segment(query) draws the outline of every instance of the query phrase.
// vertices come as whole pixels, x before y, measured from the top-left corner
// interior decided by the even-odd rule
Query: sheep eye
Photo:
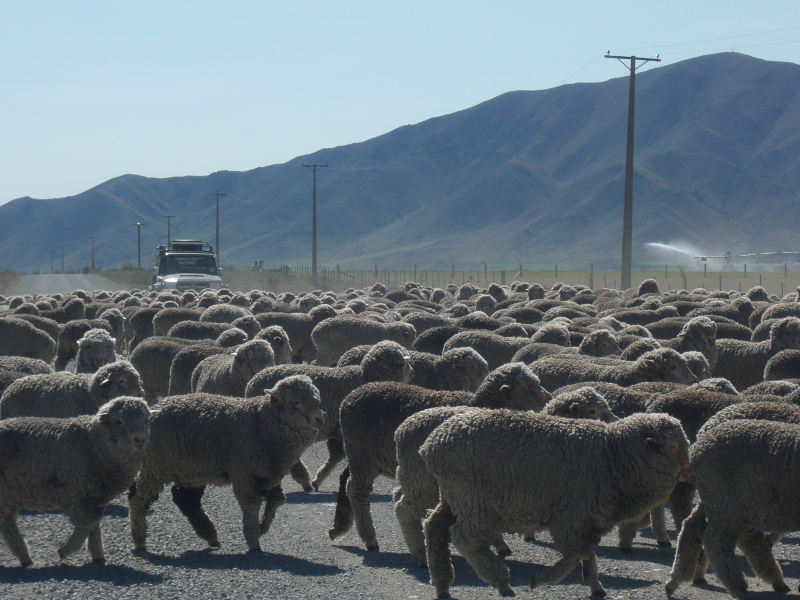
[[[124,423],[125,422],[121,419],[118,418],[114,420],[114,425],[119,426],[123,425]]]
[[[670,365],[670,370],[674,370],[673,371],[677,369],[677,365],[673,364]]]

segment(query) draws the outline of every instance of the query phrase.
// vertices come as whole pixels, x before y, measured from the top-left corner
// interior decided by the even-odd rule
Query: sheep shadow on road
[[[144,560],[156,566],[191,569],[230,570],[235,568],[241,571],[256,570],[262,571],[267,570],[283,571],[300,576],[333,576],[346,572],[337,566],[322,564],[289,555],[265,553],[248,554],[223,554],[211,549],[205,549],[198,551],[187,551],[178,556],[171,556],[147,553],[141,555]]]
[[[76,566],[64,564],[40,568],[32,567],[24,568],[20,567],[0,568],[0,583],[6,583],[10,584],[68,580],[73,581],[90,581],[108,583],[119,586],[143,584],[161,584],[164,580],[163,576],[142,571],[123,565],[103,565],[90,563],[82,566]]]

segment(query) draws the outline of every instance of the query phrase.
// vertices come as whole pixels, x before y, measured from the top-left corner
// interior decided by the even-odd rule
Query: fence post
[[[504,270],[500,272],[501,278],[501,285],[505,285],[506,281],[506,270],[505,272]]]
[[[455,279],[455,274],[454,263],[451,267],[451,281],[452,283]]]
[[[665,264],[665,271],[664,269],[665,275],[665,279],[668,279],[668,266],[669,265]]]
[[[722,288],[722,277],[720,273],[719,278],[719,289],[721,292]]]
[[[762,274],[759,274],[759,286],[762,286]]]
[[[704,266],[704,279],[707,275],[707,264],[702,265]]]
[[[415,263],[414,268],[414,283],[417,283],[417,266]]]
[[[744,278],[747,278],[747,265],[745,262],[744,267]]]
[[[785,262],[784,265],[784,277],[787,278],[788,274],[788,263]]]
[[[604,288],[607,288],[606,273],[603,273],[603,277],[604,285],[603,283]]]
[[[488,267],[486,263],[484,266],[484,271],[486,283],[487,288],[489,284],[488,279]]]
[[[555,279],[558,279],[558,266],[556,263],[555,268]]]
[[[590,264],[590,273],[589,284],[589,288],[593,290],[594,286],[594,275],[593,264]]]
[[[374,274],[375,282],[379,281],[378,280],[378,268],[377,264],[375,264],[374,269]]]

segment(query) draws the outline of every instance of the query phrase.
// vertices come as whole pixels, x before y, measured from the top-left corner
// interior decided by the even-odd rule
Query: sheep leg
[[[12,553],[20,562],[23,567],[32,565],[32,560],[29,553],[28,545],[18,529],[17,518],[18,510],[4,510],[0,515],[0,535]]]
[[[321,484],[330,474],[337,464],[343,460],[346,456],[341,440],[337,438],[330,438],[326,441],[326,445],[328,452],[328,457],[325,463],[319,469],[316,474],[314,479],[311,483],[314,489],[318,491]]]
[[[146,536],[147,530],[146,513],[150,506],[158,497],[163,485],[146,486],[141,480],[137,480],[131,487],[129,491],[129,515],[131,523],[131,531],[134,544],[134,551],[146,551]]]
[[[94,504],[89,500],[85,499],[76,506],[67,507],[64,512],[74,527],[73,532],[64,545],[58,549],[59,557],[63,560],[83,547],[92,531],[99,528],[100,523],[105,505],[99,506]],[[102,543],[100,540],[101,552],[102,554]]]
[[[205,490],[205,486],[197,488],[192,488],[175,485],[171,489],[172,497],[174,502],[182,513],[186,516],[192,527],[200,538],[206,540],[210,547],[219,547],[218,535],[214,524],[204,510],[201,503]]]
[[[371,473],[366,476],[355,477],[351,469],[351,475],[346,485],[347,496],[352,507],[355,524],[358,532],[368,551],[377,551],[379,548],[371,515],[369,498],[373,488],[374,480],[376,476]]]
[[[652,529],[657,541],[657,545],[661,547],[671,547],[672,545],[667,531],[665,506],[661,505],[650,512],[650,519]]]
[[[758,577],[771,584],[774,590],[780,592],[788,592],[789,588],[783,578],[783,573],[772,552],[766,534],[746,526],[739,539],[737,544]]]
[[[597,563],[596,554],[594,550],[592,550],[589,558],[582,561],[582,569],[583,583],[589,586],[593,596],[601,597],[607,595],[607,593],[602,585],[599,581],[599,575]]]
[[[394,491],[393,495],[395,502],[394,508],[404,539],[413,558],[419,567],[427,566],[425,552],[425,539],[421,524],[425,513],[425,508],[408,496],[402,493],[402,489],[398,487]]]
[[[704,576],[706,564],[705,555],[703,551],[703,535],[707,524],[704,504],[699,503],[695,508],[690,516],[684,522],[678,537],[677,546],[673,565],[665,588],[667,596],[671,597],[682,583],[692,581],[696,584],[705,582]]]
[[[710,519],[704,535],[704,544],[710,564],[718,578],[729,593],[737,600],[748,600],[747,589],[747,583],[742,571],[737,562],[734,551],[742,529],[741,527],[731,522],[718,522]]]
[[[469,563],[481,579],[496,588],[501,596],[515,596],[514,592],[508,584],[509,569],[498,555],[491,551],[490,546],[497,536],[497,532],[474,529],[457,522],[450,527],[450,533],[453,544],[456,548]]]
[[[692,511],[694,503],[694,497],[696,488],[694,483],[678,482],[669,498],[668,503],[676,528],[676,533],[679,533],[683,522],[688,518]]]
[[[771,547],[780,542],[783,536],[783,532],[771,532],[767,535],[767,539],[770,546]]]
[[[293,465],[290,471],[290,474],[294,481],[300,484],[304,491],[308,492],[314,489],[311,483],[311,476],[307,467],[302,460],[298,460],[298,462]]]
[[[430,574],[430,582],[435,587],[438,598],[450,598],[449,587],[454,582],[454,573],[449,546],[450,536],[450,526],[456,523],[456,518],[448,504],[442,500],[433,511],[431,511],[423,523],[426,547],[427,562]]]
[[[280,485],[279,485],[263,492],[265,500],[264,511],[263,516],[259,524],[259,532],[262,536],[267,533],[275,516],[278,509],[285,504],[287,499]]]
[[[619,538],[618,547],[621,552],[628,554],[632,553],[632,544],[638,532],[638,523],[635,519],[624,523],[620,523],[618,527],[619,533]]]
[[[512,553],[512,551],[505,541],[502,534],[497,534],[497,535],[492,543],[496,551],[499,556],[510,556]]]
[[[249,553],[262,553],[259,541],[260,536],[259,513],[262,503],[261,488],[257,485],[253,485],[252,481],[243,482],[239,481],[232,481],[233,492],[242,510],[242,528],[244,537],[247,544]]]
[[[92,558],[94,563],[101,563],[105,562],[101,530],[99,524],[95,529],[89,532],[88,539],[88,549]]]
[[[59,344],[57,348],[57,355],[54,362],[54,371],[64,371],[69,361],[72,357],[69,352],[64,346],[63,344]]]
[[[353,522],[353,511],[352,506],[346,492],[346,486],[350,476],[350,470],[347,466],[340,475],[340,482],[334,519],[334,525],[329,531],[329,536],[331,540],[335,539],[351,529]]]

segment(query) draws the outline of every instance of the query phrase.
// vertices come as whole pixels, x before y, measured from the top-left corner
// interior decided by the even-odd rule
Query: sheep
[[[512,358],[510,362],[524,362],[529,364],[542,357],[557,354],[576,354],[599,357],[620,355],[621,351],[614,335],[609,330],[602,329],[588,333],[577,347],[566,347],[555,344],[548,344],[537,342],[531,343],[519,349]]]
[[[688,478],[688,442],[678,420],[664,415],[635,415],[610,424],[503,410],[474,410],[450,418],[432,432],[419,451],[428,470],[437,478],[441,501],[424,522],[428,564],[438,597],[447,597],[453,574],[446,534],[482,580],[488,582],[504,596],[514,595],[507,581],[509,570],[499,557],[489,551],[488,546],[501,532],[518,532],[528,536],[547,528],[564,558],[543,573],[531,577],[531,588],[561,581],[573,568],[583,561],[584,581],[596,596],[607,595],[598,578],[595,550],[601,536],[616,524],[642,516],[666,499],[678,479]]]
[[[132,353],[135,348],[144,340],[154,335],[153,319],[162,308],[148,307],[146,308],[138,308],[127,317],[127,321],[130,326],[133,335],[131,340],[128,345],[128,354]]]
[[[245,391],[245,397],[253,397],[282,378],[292,375],[301,374],[309,376],[320,391],[324,410],[327,416],[326,423],[319,436],[319,441],[326,440],[328,459],[318,470],[313,480],[304,464],[300,462],[292,472],[292,476],[307,491],[314,489],[318,490],[322,482],[345,456],[340,437],[339,416],[339,408],[344,398],[355,389],[366,383],[381,381],[407,382],[412,373],[409,363],[408,351],[395,342],[387,341],[378,342],[367,354],[360,365],[341,368],[320,367],[315,365],[283,365],[265,369],[254,376],[248,384]]]
[[[169,393],[171,366],[173,360],[180,351],[192,345],[193,341],[180,338],[152,336],[146,339],[133,350],[129,356],[130,362],[140,375],[143,382],[145,400],[152,406],[161,398],[166,397]]]
[[[757,343],[725,339],[717,341],[718,353],[717,362],[712,372],[714,376],[723,377],[731,381],[737,389],[744,389],[762,381],[766,365],[769,359],[782,350],[800,348],[800,320],[796,317],[786,317],[773,324],[768,341]]]
[[[166,336],[170,328],[180,322],[185,321],[199,321],[204,311],[192,308],[165,308],[158,312],[153,318],[153,335],[158,336]]]
[[[757,576],[773,586],[774,591],[789,592],[780,566],[772,554],[767,537],[763,532],[780,532],[800,529],[796,502],[800,477],[796,458],[799,454],[800,424],[746,419],[723,422],[703,432],[690,450],[691,467],[700,496],[700,502],[686,521],[682,530],[673,567],[665,587],[669,598],[683,581],[702,579],[702,570],[697,571],[697,559],[700,553],[700,534],[710,564],[726,590],[737,600],[748,600],[746,581],[733,551],[738,544]]]
[[[252,340],[238,347],[228,354],[217,354],[204,359],[197,366],[192,375],[191,383],[193,392],[206,393],[238,397],[243,396],[248,382],[261,370],[275,365],[274,353],[269,343],[263,340]]]
[[[42,510],[62,509],[74,528],[67,542],[58,549],[62,560],[80,549],[88,538],[88,549],[93,562],[101,563],[105,561],[100,526],[104,509],[112,499],[130,487],[140,469],[149,437],[149,409],[141,399],[120,397],[101,406],[95,415],[63,419],[19,418],[0,422],[0,455],[4,456],[0,486],[0,534],[13,554],[24,567],[32,564],[27,544],[16,525],[19,509]]]
[[[214,343],[224,348],[230,348],[244,343],[249,340],[247,333],[241,329],[234,327],[224,331],[217,337],[216,342]]]
[[[49,335],[53,340],[57,341],[62,326],[55,321],[44,317],[22,314],[14,314],[14,319],[15,318],[27,321],[39,329],[40,329]]]
[[[644,354],[650,351],[663,347],[660,342],[652,338],[640,338],[625,347],[625,349],[621,351],[619,358],[628,361],[632,361],[637,359]]]
[[[192,374],[199,363],[206,358],[216,355],[229,353],[231,348],[247,341],[247,335],[237,328],[232,328],[221,333],[215,342],[201,341],[180,348],[171,360],[169,371],[169,382],[166,396],[188,394],[192,392],[191,382]]]
[[[0,372],[5,371],[11,371],[28,374],[42,374],[53,373],[53,369],[43,360],[17,356],[0,356]]]
[[[757,395],[773,395],[783,397],[791,395],[800,390],[800,385],[794,382],[781,380],[775,381],[765,381],[747,388],[740,393],[744,396]]]
[[[280,485],[282,479],[316,438],[324,423],[319,391],[307,376],[297,375],[283,379],[261,396],[233,401],[226,397],[204,394],[193,394],[167,398],[154,414],[151,425],[152,441],[145,454],[143,465],[129,499],[132,537],[137,551],[146,550],[146,512],[166,483],[174,482],[173,498],[198,535],[212,547],[220,546],[215,526],[202,508],[200,501],[205,485],[232,485],[233,492],[242,510],[243,530],[249,552],[261,552],[259,537],[267,532],[277,510],[286,500]],[[264,514],[259,524],[259,515],[262,499],[266,500]]]
[[[85,304],[83,300],[79,298],[70,298],[63,306],[50,310],[46,310],[40,311],[40,316],[51,319],[62,325],[70,321],[85,318]]]
[[[489,372],[487,363],[477,352],[470,348],[457,348],[440,355],[412,351],[408,352],[409,362],[412,372],[408,384],[435,390],[466,391],[473,392],[478,388]],[[352,366],[360,364],[366,354],[373,346],[363,345],[353,348],[341,356],[336,367]]]
[[[428,329],[415,338],[412,348],[417,351],[434,354],[442,354],[446,342],[452,337],[458,333],[469,330],[455,325],[446,325],[444,326],[439,326]]]
[[[701,352],[707,360],[712,370],[718,358],[718,353],[716,345],[717,324],[706,316],[699,316],[687,321],[675,339],[660,342],[663,347],[670,347],[682,353],[693,351]]]
[[[397,429],[394,435],[397,459],[396,479],[399,485],[393,491],[396,515],[410,553],[419,566],[426,567],[425,549],[422,522],[428,511],[436,507],[439,495],[438,486],[435,479],[427,470],[418,451],[431,432],[448,418],[471,409],[472,407],[444,406],[423,410],[408,417]],[[573,392],[563,394],[549,401],[542,409],[542,413],[570,418],[585,418],[613,422],[619,420],[611,411],[605,399],[588,386]],[[511,553],[499,535],[494,544],[499,553],[504,555]]]
[[[676,350],[662,348],[644,354],[635,361],[614,361],[615,364],[595,364],[589,361],[572,356],[563,358],[559,356],[540,360],[533,363],[531,367],[540,379],[544,387],[550,391],[574,383],[597,381],[604,381],[626,386],[645,381],[673,381],[678,383],[691,384],[697,381],[696,377],[689,369],[685,359]]]
[[[64,418],[96,413],[100,406],[117,397],[122,396],[143,397],[143,393],[138,373],[127,361],[118,361],[104,366],[93,374],[74,374],[61,372],[28,376],[16,381],[5,390],[0,398],[0,419],[26,416]]]
[[[57,353],[54,365],[56,371],[64,371],[70,360],[76,357],[78,350],[78,342],[90,329],[104,329],[109,335],[113,335],[113,330],[110,323],[103,319],[95,319],[91,320],[83,319],[68,322],[62,326],[57,342]]]
[[[56,343],[48,334],[26,321],[16,318],[9,317],[0,319],[0,356],[19,356],[40,359],[48,363],[54,358],[56,350]]]
[[[639,412],[645,412],[650,403],[655,399],[655,395],[638,389],[640,384],[624,387],[612,383],[602,382],[594,382],[590,383],[577,383],[557,389],[552,393],[557,396],[576,391],[588,385],[604,398],[615,415],[623,418]]]
[[[167,334],[168,338],[177,338],[196,341],[203,340],[214,340],[223,332],[233,327],[233,325],[226,323],[207,322],[195,321],[183,321],[171,327]]]
[[[294,354],[292,361],[298,363],[305,362],[310,363],[316,358],[316,348],[311,337],[314,327],[326,319],[336,316],[336,312],[331,306],[321,305],[311,310],[309,314],[272,312],[259,314],[255,317],[263,329],[273,325],[281,326],[288,335]]]
[[[236,319],[253,314],[246,308],[229,304],[217,304],[205,309],[199,319],[200,322],[215,323],[223,323],[232,324]]]
[[[394,432],[408,416],[426,408],[437,406],[452,406],[507,407],[519,410],[539,410],[552,398],[530,369],[522,363],[510,363],[490,373],[475,393],[435,391],[407,384],[388,382],[364,385],[348,395],[342,403],[339,413],[342,441],[350,465],[340,479],[340,487],[334,524],[328,534],[333,540],[351,529],[354,519],[359,535],[368,550],[377,550],[378,546],[369,506],[369,497],[375,478],[379,475],[394,477],[397,466],[394,439]]]
[[[383,340],[395,341],[406,349],[410,349],[416,334],[413,326],[407,323],[390,323],[386,325],[354,316],[343,315],[324,320],[313,329],[311,336],[317,351],[314,365],[331,366],[335,365],[341,355],[352,347],[363,344],[374,344]]]
[[[790,350],[782,350],[773,355],[767,362],[764,369],[764,380],[767,381],[796,378],[800,377],[800,350],[794,349]]]
[[[78,349],[76,357],[76,373],[93,373],[103,366],[115,362],[117,359],[115,352],[115,348],[116,340],[110,336],[106,330],[102,329],[89,329],[78,342]]]
[[[444,352],[457,348],[470,347],[479,353],[487,362],[490,370],[494,370],[504,364],[509,363],[518,350],[531,343],[531,338],[510,338],[497,335],[495,333],[483,330],[470,330],[455,334],[445,343],[443,348]]]
[[[257,334],[255,339],[261,339],[267,341],[271,346],[273,350],[275,363],[277,365],[291,363],[292,357],[292,349],[289,337],[285,330],[282,327],[273,325],[263,329]]]

